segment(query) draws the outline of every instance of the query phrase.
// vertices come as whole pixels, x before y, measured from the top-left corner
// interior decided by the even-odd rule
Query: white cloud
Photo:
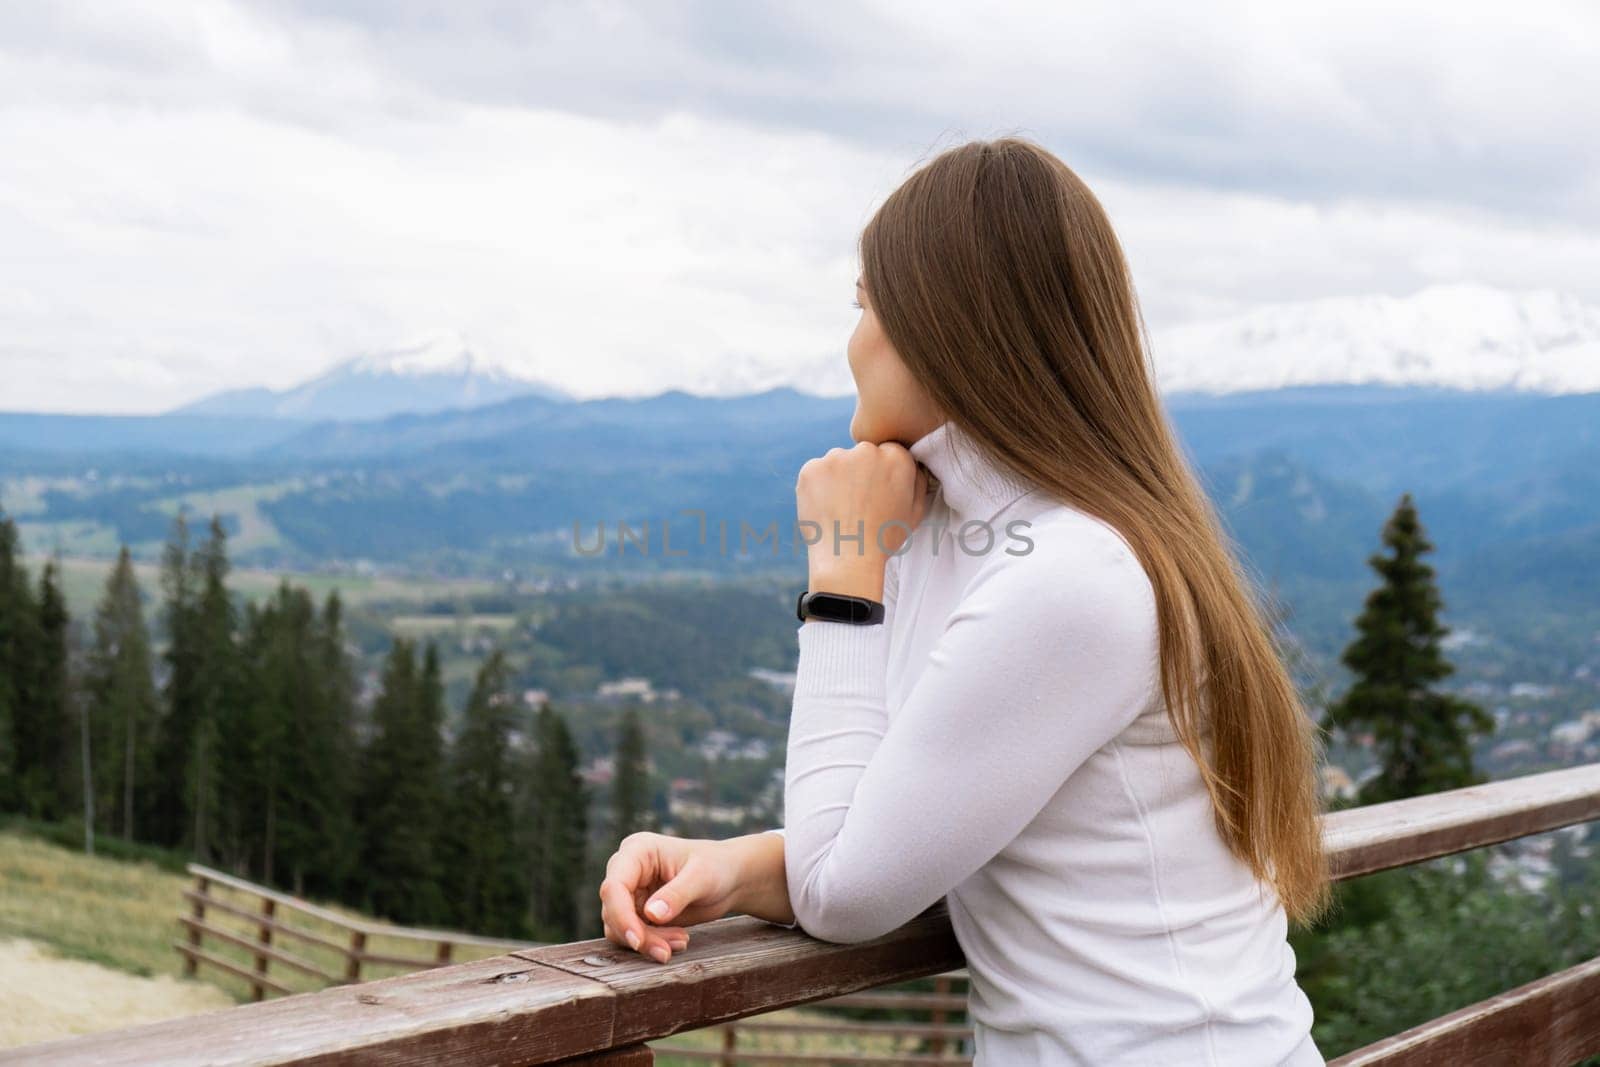
[[[6,12],[0,39],[0,354],[5,370],[0,409],[155,411],[230,385],[288,385],[353,352],[382,348],[442,324],[468,333],[496,358],[584,394],[792,385],[843,392],[856,234],[875,206],[924,156],[963,137],[1025,132],[1062,154],[1102,196],[1127,244],[1153,326],[1248,309],[1260,302],[1368,292],[1405,293],[1439,280],[1561,290],[1600,300],[1600,144],[1591,107],[1600,60],[1594,8],[1553,3],[1473,8],[1227,5],[1221,8],[1058,5],[974,9],[968,5],[534,5],[497,10],[450,4],[426,15],[377,4],[334,18],[324,6],[244,6],[212,0],[185,6],[28,6]]]

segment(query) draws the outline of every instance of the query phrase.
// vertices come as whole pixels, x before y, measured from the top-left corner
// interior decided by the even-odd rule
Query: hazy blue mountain
[[[303,420],[351,420],[380,419],[403,413],[425,413],[478,407],[520,396],[534,395],[550,399],[569,399],[564,391],[523,377],[480,356],[455,333],[444,332],[406,346],[353,358],[304,383],[284,390],[253,388],[225,391],[179,408],[175,414],[269,417]]]
[[[102,530],[99,542],[154,546],[169,519],[174,497],[239,508],[241,561],[304,568],[362,559],[393,566],[478,572],[546,566],[580,574],[696,565],[727,569],[792,568],[793,484],[800,463],[834,445],[847,445],[853,397],[820,397],[779,389],[747,396],[707,397],[674,392],[647,398],[563,401],[528,395],[477,408],[375,419],[315,422],[168,416],[147,419],[0,415],[0,475],[27,507],[26,525],[40,545],[52,530]],[[1600,393],[1554,396],[1436,389],[1336,386],[1166,398],[1172,419],[1205,486],[1256,576],[1335,620],[1367,577],[1365,558],[1379,547],[1379,530],[1403,491],[1415,497],[1453,597],[1470,604],[1517,598],[1550,605],[1593,602],[1600,549]],[[737,559],[741,528],[762,532],[775,523],[788,539]],[[590,547],[598,523],[607,529],[606,552],[581,558],[572,547],[576,522]],[[619,522],[648,544],[618,548]]]
[[[183,455],[197,457],[248,456],[299,434],[307,425],[297,420],[241,415],[170,414],[153,416],[67,415],[0,412],[0,457],[7,457],[7,466],[18,467],[19,457],[32,457],[32,461],[56,467],[71,457],[100,456],[113,463],[135,463],[158,457]]]

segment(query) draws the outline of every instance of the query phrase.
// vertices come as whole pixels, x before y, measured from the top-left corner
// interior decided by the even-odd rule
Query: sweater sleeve
[[[1077,767],[1131,724],[1148,703],[1158,676],[1159,644],[1154,592],[1140,563],[1126,546],[1057,528],[1026,556],[995,558],[978,573],[947,620],[910,692],[889,722],[885,681],[890,628],[816,621],[803,624],[785,771],[786,872],[791,902],[801,929],[822,940],[850,943],[881,937],[916,917],[996,855],[1034,819]]]

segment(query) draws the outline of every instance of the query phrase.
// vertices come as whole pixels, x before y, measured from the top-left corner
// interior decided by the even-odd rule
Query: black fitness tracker
[[[881,624],[885,619],[885,606],[880,602],[862,597],[824,592],[802,592],[799,597],[796,610],[797,617],[803,622],[811,618],[857,625]]]

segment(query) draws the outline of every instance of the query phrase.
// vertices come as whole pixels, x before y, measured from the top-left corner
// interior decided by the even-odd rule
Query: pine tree
[[[165,677],[162,693],[164,708],[158,732],[158,793],[150,827],[150,840],[170,847],[188,843],[192,822],[191,790],[195,765],[195,743],[201,716],[198,677],[198,653],[195,621],[198,596],[193,583],[189,527],[182,512],[174,520],[171,536],[163,551],[161,581],[164,599],[163,622],[167,644],[161,656]]]
[[[186,796],[190,810],[189,838],[193,854],[209,862],[213,853],[214,823],[218,823],[222,781],[217,769],[222,720],[238,694],[240,665],[237,644],[237,615],[226,583],[229,567],[226,551],[226,534],[219,517],[212,516],[208,540],[191,558],[193,587],[198,591],[192,627],[195,711]]]
[[[636,708],[630,707],[622,714],[613,758],[612,799],[612,823],[608,854],[615,851],[622,839],[637,831],[656,829],[655,822],[649,809],[650,795],[645,738]]]
[[[346,643],[342,599],[332,590],[325,598],[314,636],[321,686],[317,735],[324,740],[323,764],[327,771],[329,815],[324,824],[322,846],[328,857],[307,882],[313,890],[335,896],[348,892],[350,879],[356,876],[359,851],[359,835],[354,807],[359,783],[348,771],[358,765],[359,752],[354,733],[355,675]]]
[[[218,830],[226,862],[240,874],[270,882],[275,851],[279,761],[285,727],[280,712],[281,701],[277,691],[280,615],[273,601],[264,605],[246,604],[241,627],[241,694],[229,707],[218,741],[222,800]]]
[[[579,773],[579,755],[563,717],[546,702],[538,712],[535,728],[536,744],[526,781],[523,821],[526,854],[530,862],[530,893],[529,924],[535,939],[562,942],[578,938],[580,886],[588,880],[585,860],[588,798]]]
[[[95,790],[94,808],[104,829],[131,841],[144,827],[138,816],[150,807],[145,797],[155,788],[154,735],[160,711],[151,671],[150,647],[141,594],[126,544],[109,576],[96,614],[92,643],[87,659],[84,684]]]
[[[34,673],[38,613],[22,562],[18,532],[14,522],[8,517],[0,516],[0,810],[18,810],[23,804],[20,779],[23,770],[18,735],[26,736],[27,726],[18,721],[26,716],[29,682]]]
[[[1373,554],[1368,562],[1384,581],[1368,598],[1356,625],[1359,636],[1345,651],[1341,660],[1357,677],[1351,688],[1327,709],[1322,726],[1351,732],[1373,731],[1381,764],[1379,774],[1361,788],[1359,800],[1364,804],[1416,796],[1475,784],[1485,780],[1472,768],[1471,741],[1475,734],[1493,732],[1494,721],[1478,706],[1430,687],[1455,671],[1440,652],[1439,640],[1450,631],[1436,620],[1442,605],[1431,567],[1419,558],[1431,548],[1409,494],[1405,494],[1384,528],[1383,540],[1393,554]]]
[[[526,916],[529,894],[527,870],[516,853],[516,827],[511,749],[517,725],[514,706],[507,690],[507,670],[502,651],[496,649],[480,668],[451,754],[450,815],[445,836],[447,843],[447,885],[457,924],[480,934],[515,937],[526,936]]]
[[[56,564],[51,561],[42,572],[37,595],[29,595],[25,570],[13,563],[12,575],[15,617],[11,624],[14,638],[11,660],[13,702],[10,729],[13,760],[11,771],[17,809],[31,817],[44,820],[57,820],[69,809],[70,799],[65,794],[71,768],[68,762],[69,718],[67,666],[67,614],[58,584]]]
[[[372,707],[372,732],[364,753],[362,793],[363,891],[366,909],[393,921],[414,924],[439,924],[450,920],[442,886],[444,874],[440,854],[440,823],[444,804],[443,695],[438,656],[430,644],[418,677],[413,643],[396,638],[385,663],[380,691]]]
[[[257,776],[261,784],[265,810],[259,815],[263,877],[303,894],[311,886],[322,892],[332,891],[345,859],[340,853],[349,846],[351,835],[345,828],[345,767],[339,762],[348,748],[340,733],[344,718],[330,695],[344,685],[327,676],[326,634],[308,592],[283,580],[270,604],[255,616],[257,631],[251,638],[253,703],[252,718],[259,746]]]

